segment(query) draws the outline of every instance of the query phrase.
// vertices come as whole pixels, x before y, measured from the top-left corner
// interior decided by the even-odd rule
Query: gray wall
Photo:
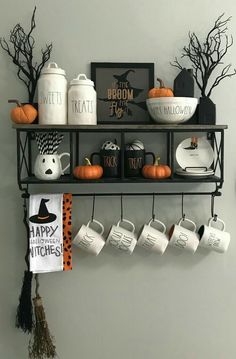
[[[41,276],[41,290],[51,331],[55,335],[59,358],[106,359],[156,358],[171,359],[234,359],[236,355],[235,328],[236,314],[236,265],[234,233],[235,229],[235,177],[236,173],[235,154],[235,109],[236,77],[224,81],[213,93],[212,98],[217,105],[217,124],[229,124],[229,129],[226,133],[225,171],[226,178],[222,197],[216,200],[217,212],[225,220],[232,235],[232,240],[229,252],[223,256],[199,250],[195,255],[180,255],[169,248],[162,258],[137,249],[132,257],[123,256],[107,248],[97,258],[73,251],[73,271],[69,273],[54,273]],[[225,11],[226,16],[234,15],[236,10],[235,1],[229,0],[167,1],[160,0],[78,1],[52,0],[48,2],[38,1],[36,38],[38,47],[51,40],[54,46],[52,59],[65,69],[69,80],[80,72],[89,73],[89,61],[155,62],[157,73],[170,87],[177,72],[169,64],[187,42],[187,34],[190,29],[204,35],[217,17]],[[1,210],[0,215],[1,227],[1,254],[0,357],[6,359],[27,358],[27,346],[29,338],[14,328],[15,311],[24,269],[25,233],[22,221],[22,203],[16,180],[16,151],[15,132],[11,128],[7,99],[14,97],[24,101],[27,97],[25,89],[16,76],[16,69],[1,50],[0,61],[0,108]],[[6,35],[15,23],[19,21],[25,26],[29,20],[34,5],[34,1],[22,0],[19,5],[13,0],[1,0],[0,36]],[[150,217],[151,199],[147,198],[125,198],[125,215],[139,227]],[[114,198],[97,200],[96,215],[108,228],[119,216],[119,201]],[[205,198],[186,198],[186,213],[199,224],[207,220],[210,214],[210,200]],[[159,216],[169,225],[180,217],[180,198],[163,198],[158,201]],[[89,219],[91,208],[91,199],[77,198],[74,202],[73,220],[74,230]],[[139,191],[178,190],[181,186],[134,185],[131,189]],[[107,186],[97,185],[92,191],[129,191],[128,186]],[[69,187],[42,187],[32,191],[68,191]],[[233,45],[226,61],[236,64],[236,46]],[[230,31],[236,40],[236,20],[233,16],[230,26]],[[154,149],[156,141],[154,137],[145,137],[145,141]],[[208,189],[209,185],[186,186],[190,190]],[[91,191],[91,187],[87,185],[78,190]],[[70,189],[77,192],[77,185]]]

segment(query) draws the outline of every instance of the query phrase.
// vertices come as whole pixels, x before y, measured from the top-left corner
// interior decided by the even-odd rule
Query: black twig
[[[219,65],[223,65],[223,59],[229,49],[233,44],[233,37],[226,34],[228,30],[227,26],[231,19],[231,16],[223,20],[224,14],[221,14],[216,20],[213,26],[206,36],[205,40],[201,42],[195,32],[189,33],[189,44],[183,47],[182,55],[181,58],[187,57],[192,64],[193,71],[193,75],[200,90],[201,90],[201,97],[210,97],[213,89],[224,79],[236,75],[236,68],[233,72],[229,72],[232,65],[226,65],[221,72],[215,79],[209,88],[209,80],[213,72]],[[181,70],[184,68],[176,57],[174,61],[171,65]]]
[[[41,71],[45,64],[49,59],[51,54],[52,48],[52,44],[46,44],[45,49],[41,49],[41,62],[38,64],[34,59],[34,54],[35,40],[32,35],[32,34],[36,27],[35,17],[36,9],[36,5],[31,18],[30,29],[27,33],[19,23],[15,25],[13,29],[11,30],[8,43],[4,37],[0,37],[0,45],[3,50],[9,55],[13,63],[18,67],[17,71],[17,75],[20,80],[24,83],[27,88],[29,103],[33,103],[35,93],[37,84]]]

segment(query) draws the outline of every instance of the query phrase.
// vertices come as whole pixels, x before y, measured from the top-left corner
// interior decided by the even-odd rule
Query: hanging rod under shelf
[[[103,193],[72,193],[72,196],[77,197],[83,196],[81,197],[91,196],[101,197],[110,196],[152,196],[150,195],[163,196],[177,196],[182,195],[186,196],[191,195],[210,195],[221,196],[221,192],[217,191],[207,192],[184,192],[178,191],[180,192],[127,192]]]
[[[124,192],[114,192],[108,193],[110,192],[102,193],[72,193],[73,198],[74,197],[89,197],[93,196],[98,197],[106,197],[111,196],[109,197],[130,196],[154,196],[152,195],[161,196],[181,196],[179,195],[188,196],[190,195],[195,196],[199,196],[197,195],[204,196],[204,195],[211,196],[221,196],[222,194],[217,188],[215,191],[203,192],[181,192],[183,191],[175,192]],[[23,193],[22,194],[22,198],[29,198],[30,194],[27,189],[23,189],[21,190],[25,192]]]

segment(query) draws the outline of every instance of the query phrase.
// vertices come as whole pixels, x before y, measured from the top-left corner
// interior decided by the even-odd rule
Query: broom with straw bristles
[[[24,206],[24,216],[23,221],[26,228],[27,238],[27,248],[25,256],[25,261],[28,269],[24,271],[24,275],[22,287],[21,292],[19,299],[19,303],[17,309],[16,320],[16,324],[15,322],[16,327],[27,333],[31,333],[33,325],[33,313],[31,296],[32,276],[32,272],[30,272],[29,263],[29,227],[27,219],[27,215],[26,194],[22,194],[24,201],[23,208]]]
[[[39,287],[38,274],[35,274],[36,288],[35,292],[36,296],[33,299],[34,307],[35,321],[33,329],[32,336],[29,343],[29,359],[53,359],[57,357],[56,352],[56,348],[53,342],[54,339],[49,330],[43,305],[42,300],[38,292]]]

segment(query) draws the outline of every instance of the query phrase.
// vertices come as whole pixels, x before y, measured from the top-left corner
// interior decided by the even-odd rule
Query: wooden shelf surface
[[[45,131],[52,130],[69,132],[73,131],[96,132],[118,132],[122,131],[131,132],[150,132],[154,131],[159,132],[165,132],[169,130],[178,132],[193,131],[191,130],[204,132],[205,131],[218,131],[227,129],[229,127],[226,125],[193,125],[189,124],[181,125],[180,124],[174,125],[147,124],[112,124],[86,125],[50,125],[28,124],[13,124],[12,127],[17,130],[24,131]]]

